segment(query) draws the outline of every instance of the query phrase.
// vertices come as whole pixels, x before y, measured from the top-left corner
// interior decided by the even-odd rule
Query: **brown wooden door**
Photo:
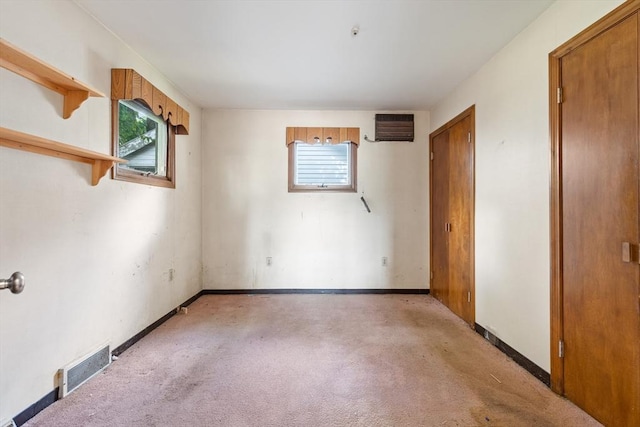
[[[449,132],[445,131],[432,138],[432,149],[433,157],[431,164],[431,265],[432,277],[430,289],[431,294],[445,305],[449,305],[448,287],[449,283],[449,237],[448,232],[449,210]]]
[[[561,105],[561,157],[562,287],[564,358],[564,395],[605,424],[612,426],[640,426],[640,316],[639,311],[640,277],[637,248],[640,241],[639,224],[639,205],[638,48],[638,18],[637,13],[561,57],[560,70],[563,99]],[[629,242],[632,249],[628,260],[623,259],[623,242]]]
[[[432,268],[431,293],[452,311],[473,326],[475,322],[475,306],[473,276],[473,195],[474,191],[473,140],[473,128],[474,108],[473,106],[431,135],[431,149],[433,156],[431,163],[431,262]]]
[[[472,162],[471,117],[467,116],[449,128],[449,176],[450,180],[449,203],[449,257],[450,261],[449,284],[449,308],[460,317],[472,325],[475,323],[472,295],[471,270],[472,266],[471,239],[471,231],[472,211],[471,206],[473,186],[472,172],[473,168]]]

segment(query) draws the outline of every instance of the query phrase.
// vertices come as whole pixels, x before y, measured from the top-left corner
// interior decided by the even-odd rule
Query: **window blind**
[[[350,182],[349,170],[350,158],[350,143],[332,144],[316,144],[296,143],[296,158],[295,179],[296,185],[315,185],[319,186],[342,185],[348,185]]]

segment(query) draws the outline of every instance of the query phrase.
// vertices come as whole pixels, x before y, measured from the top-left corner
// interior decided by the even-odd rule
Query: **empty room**
[[[0,426],[640,426],[640,0],[0,0]]]

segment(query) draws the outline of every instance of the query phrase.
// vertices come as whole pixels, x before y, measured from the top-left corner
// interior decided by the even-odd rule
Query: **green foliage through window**
[[[133,171],[156,176],[166,176],[168,165],[167,161],[168,149],[167,143],[168,139],[168,126],[161,117],[157,116],[143,104],[132,100],[118,100],[118,140],[117,156],[127,160],[126,164],[118,165],[118,169]]]
[[[119,143],[121,146],[134,139],[139,137],[146,140],[151,138],[146,137],[145,133],[152,129],[156,126],[155,122],[145,117],[141,117],[138,112],[125,106],[124,108],[119,108]]]

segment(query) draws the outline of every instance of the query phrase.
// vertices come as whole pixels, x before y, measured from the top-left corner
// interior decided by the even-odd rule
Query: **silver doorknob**
[[[22,292],[25,286],[25,278],[23,274],[19,272],[14,272],[9,279],[0,279],[0,289],[10,289],[11,292],[15,294]]]

